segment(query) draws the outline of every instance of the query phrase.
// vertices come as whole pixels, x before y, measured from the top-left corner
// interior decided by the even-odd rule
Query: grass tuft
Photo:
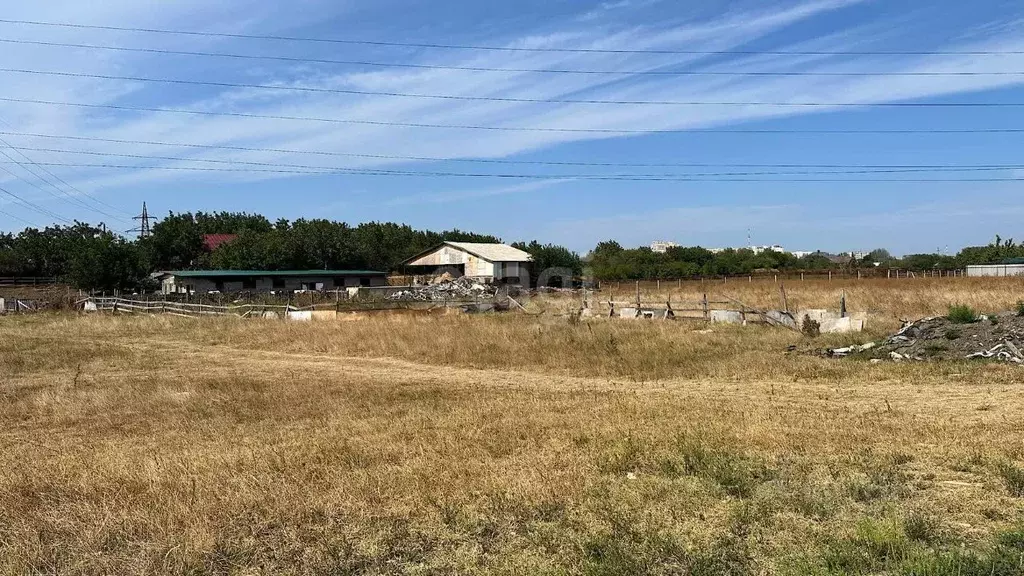
[[[979,315],[974,309],[967,305],[963,304],[959,304],[955,305],[950,305],[948,312],[948,319],[955,324],[968,324],[977,322],[979,319]]]
[[[1024,496],[1024,469],[1013,462],[1006,461],[999,463],[996,467],[997,473],[1002,479],[1007,490],[1012,496],[1020,498]]]

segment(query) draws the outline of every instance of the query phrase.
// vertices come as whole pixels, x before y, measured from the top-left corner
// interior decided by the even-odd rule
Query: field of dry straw
[[[0,572],[14,574],[645,574],[741,575],[782,574],[1016,575],[1024,573],[1024,368],[992,364],[878,364],[785,353],[790,344],[805,348],[873,339],[904,318],[942,313],[950,303],[964,302],[984,311],[1007,309],[1024,296],[1021,282],[948,280],[788,285],[791,306],[835,306],[844,287],[852,310],[871,310],[873,332],[808,342],[794,332],[760,327],[706,327],[700,323],[593,320],[575,325],[551,313],[570,302],[554,297],[529,304],[550,311],[541,316],[379,316],[324,323],[44,315],[0,318]],[[775,306],[778,288],[756,284],[719,290],[755,306]],[[699,284],[674,293],[680,301],[703,292]]]

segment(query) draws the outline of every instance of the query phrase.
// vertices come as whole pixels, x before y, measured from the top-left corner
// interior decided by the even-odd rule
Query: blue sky
[[[135,111],[0,101],[0,139],[0,148],[28,169],[0,155],[0,175],[0,186],[56,214],[126,229],[130,224],[86,209],[91,206],[125,219],[147,202],[152,212],[214,210],[259,212],[271,217],[397,221],[434,229],[462,228],[497,234],[507,240],[538,239],[584,251],[606,238],[634,247],[659,239],[716,247],[745,245],[748,228],[757,244],[779,243],[793,250],[854,250],[885,246],[900,254],[988,242],[995,234],[1021,237],[1024,182],[855,182],[597,181],[570,177],[582,175],[750,172],[751,168],[545,166],[463,162],[468,159],[629,164],[1021,164],[1022,134],[821,134],[806,131],[1024,128],[1024,107],[824,107],[621,105],[471,101],[171,84],[0,71],[4,98],[109,106],[186,109],[225,113],[445,125],[626,131],[630,134],[411,127]],[[122,27],[499,47],[663,51],[746,51],[754,54],[702,55],[459,50],[175,35],[0,23],[0,68],[338,90],[557,100],[894,103],[899,102],[1024,102],[1024,71],[1024,5],[1008,1],[817,0],[791,2],[627,0],[601,2],[573,0],[499,2],[379,0],[205,1],[109,0],[30,3],[0,0],[1,18]],[[797,75],[613,75],[453,70],[218,58],[19,44],[10,40],[455,67],[668,72],[801,72]],[[518,173],[545,176],[529,179],[155,170],[147,167],[253,167],[232,162],[451,173]],[[2,196],[0,228],[10,230],[54,220]],[[189,148],[100,141],[96,138],[309,151],[319,154]],[[1018,178],[1024,170],[911,174],[905,178]],[[762,52],[930,52],[926,55],[778,55]],[[28,158],[61,178],[50,186],[29,173]],[[447,158],[451,161],[416,161],[344,156],[336,154]],[[138,166],[134,169],[56,166],[47,163]],[[208,162],[130,158],[126,154],[197,159]],[[1002,52],[995,55],[934,54],[934,52]],[[887,73],[879,75],[805,75],[809,73]],[[926,76],[920,72],[958,72],[958,76]],[[73,140],[25,135],[76,136]]]

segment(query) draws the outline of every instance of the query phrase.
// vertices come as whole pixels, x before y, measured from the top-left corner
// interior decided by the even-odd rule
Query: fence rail
[[[343,302],[325,302],[302,306],[282,304],[243,303],[239,304],[210,304],[165,300],[140,300],[121,297],[88,297],[76,302],[76,306],[88,312],[104,312],[126,314],[163,314],[175,316],[196,318],[213,316],[249,318],[281,318],[301,320],[311,319],[315,313],[325,314],[351,312],[367,312],[391,310],[422,309],[425,305],[428,309],[437,308],[481,305],[483,301],[454,300],[431,302],[409,301],[371,302],[351,306]]]
[[[56,284],[56,278],[50,277],[0,277],[0,286],[25,286],[48,285]]]

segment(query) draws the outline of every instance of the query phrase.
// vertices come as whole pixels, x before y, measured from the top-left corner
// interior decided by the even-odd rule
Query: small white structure
[[[517,281],[526,276],[532,257],[526,252],[505,244],[456,242],[447,241],[404,261],[403,267],[431,274],[442,274],[447,272],[455,276],[464,276],[483,282],[508,281]]]
[[[757,255],[767,252],[785,253],[784,248],[780,245],[767,245],[765,246],[754,246],[750,247],[754,254]]]
[[[1024,276],[1024,262],[1017,264],[972,265],[967,267],[967,277],[1003,277]]]
[[[680,244],[670,241],[655,241],[650,246],[651,250],[656,253],[667,253],[668,249],[673,248],[680,247]]]

